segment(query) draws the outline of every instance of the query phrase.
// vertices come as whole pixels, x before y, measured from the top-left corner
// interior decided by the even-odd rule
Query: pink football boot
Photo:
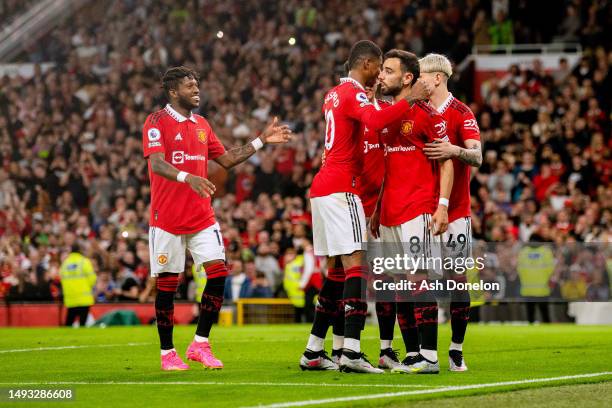
[[[175,351],[171,352],[161,356],[161,364],[162,370],[167,371],[179,371],[188,370],[190,367],[182,361],[182,360]]]
[[[186,354],[188,360],[190,360],[202,363],[204,367],[212,369],[219,369],[223,368],[223,363],[213,355],[212,351],[208,342],[199,342],[193,341],[188,348]]]

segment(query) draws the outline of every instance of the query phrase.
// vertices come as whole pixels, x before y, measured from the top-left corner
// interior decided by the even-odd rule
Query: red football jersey
[[[340,192],[359,193],[357,186],[357,179],[363,170],[363,152],[361,148],[361,141],[364,125],[374,132],[399,119],[411,106],[404,100],[384,110],[377,110],[369,100],[362,85],[354,79],[348,77],[341,79],[341,83],[332,89],[326,94],[323,107],[323,113],[326,121],[325,144],[325,163],[313,179],[310,193],[310,197],[320,197]]]
[[[426,103],[419,102],[397,122],[387,127],[388,133],[382,137],[385,145],[385,177],[381,208],[381,224],[388,227],[400,225],[422,214],[432,214],[436,211],[439,192],[439,167],[437,161],[428,159],[422,150],[425,144],[433,141],[437,138],[448,140],[445,120],[435,109]]]
[[[188,119],[176,111],[168,104],[165,108],[148,116],[143,129],[143,149],[145,157],[158,152],[164,153],[165,160],[181,171],[206,178],[208,160],[214,159],[225,153],[225,149],[206,120],[198,115],[191,115]],[[189,234],[198,232],[214,224],[215,220],[210,198],[200,198],[188,184],[170,180],[153,173],[149,162],[149,174],[151,186],[150,225],[174,234]]]
[[[364,208],[365,216],[370,217],[374,212],[384,177],[384,150],[380,135],[387,132],[386,128],[379,132],[371,131],[366,127],[364,128],[362,143],[364,156],[363,171],[358,180],[359,196],[362,202]],[[383,109],[392,106],[390,103],[382,100],[377,100],[373,103],[377,109]]]
[[[450,93],[445,102],[438,108],[438,112],[442,115],[447,122],[447,128],[449,139],[451,143],[460,147],[465,148],[465,141],[469,139],[480,140],[480,131],[475,117],[471,109],[451,94]],[[458,159],[453,159],[454,173],[454,179],[452,191],[450,196],[448,213],[449,217],[449,223],[457,219],[471,216],[470,188],[471,167]]]

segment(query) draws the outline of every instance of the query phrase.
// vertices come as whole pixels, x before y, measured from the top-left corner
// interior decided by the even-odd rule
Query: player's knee
[[[344,282],[345,278],[345,276],[344,269],[340,267],[341,268],[328,268],[328,274],[327,278],[331,281],[336,282]]]
[[[216,260],[218,261],[213,261],[209,263],[205,264],[204,268],[206,272],[207,279],[222,278],[227,277],[229,273],[225,262],[221,260]]]
[[[158,276],[156,283],[157,290],[160,292],[170,292],[174,295],[178,287],[178,283],[179,275],[176,273],[163,273]]]

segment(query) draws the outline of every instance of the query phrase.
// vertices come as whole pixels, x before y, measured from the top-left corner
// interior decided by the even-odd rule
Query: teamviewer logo
[[[174,151],[172,154],[172,164],[183,164],[185,160],[185,156],[183,151]]]

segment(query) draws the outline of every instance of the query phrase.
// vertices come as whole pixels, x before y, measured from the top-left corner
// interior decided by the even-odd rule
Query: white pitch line
[[[432,389],[376,394],[353,396],[349,397],[331,398],[315,400],[308,400],[255,406],[252,408],[281,408],[298,407],[323,404],[355,401],[373,399],[387,398],[414,395],[430,394],[475,389],[536,383],[549,382],[564,380],[598,377],[601,376],[612,375],[612,372],[601,372],[597,373],[593,373],[576,375],[542,378],[490,383],[476,384],[461,386],[450,386]]]
[[[32,348],[18,349],[0,350],[0,354],[9,353],[17,353],[24,352],[41,351],[62,350],[71,349],[94,348],[122,347],[123,346],[131,347],[134,346],[139,346],[150,345],[154,343],[123,343],[121,344],[107,344],[85,345],[64,346],[50,347],[44,347]]]
[[[61,382],[20,382],[16,383],[4,382],[0,382],[0,385],[35,386],[80,385],[205,385],[244,386],[280,386],[284,387],[297,386],[330,387],[344,387],[348,388],[361,387],[401,388],[412,388],[429,387],[425,385],[411,384],[345,384],[323,383],[309,383],[287,382],[221,382],[209,381],[205,382],[185,381],[157,381],[145,382],[123,381],[90,382],[80,381],[63,381]]]

